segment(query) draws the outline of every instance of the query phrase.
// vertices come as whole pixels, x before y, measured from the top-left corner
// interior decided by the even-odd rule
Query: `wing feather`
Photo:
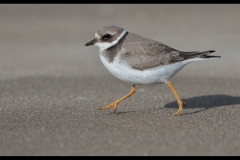
[[[131,33],[129,33],[126,37],[122,45],[121,56],[121,58],[129,63],[132,68],[140,70],[144,70],[150,68],[156,67],[156,66],[168,64],[174,56],[175,57],[179,55],[176,51],[176,49],[172,48],[154,40],[142,37],[138,35]]]
[[[129,33],[125,38],[123,43],[122,44],[122,48],[120,52],[121,54],[121,59],[122,59],[128,63],[132,68],[139,70],[143,70],[155,67],[162,65],[165,65],[173,63],[182,61],[188,59],[198,57],[204,58],[208,58],[207,54],[214,52],[213,50],[201,52],[197,51],[187,52],[177,50],[164,44],[154,40],[137,35],[133,33]]]

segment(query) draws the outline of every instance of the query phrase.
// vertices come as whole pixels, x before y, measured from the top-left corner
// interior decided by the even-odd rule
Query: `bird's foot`
[[[172,114],[175,116],[181,115],[180,114],[182,111],[182,109],[178,109],[178,111]]]
[[[119,102],[120,101],[116,101],[112,103],[105,106],[101,108],[100,109],[100,110],[104,110],[108,109],[112,107],[114,107],[113,113],[115,113],[117,108],[117,106]]]
[[[173,113],[174,116],[176,116],[180,115],[181,111],[182,113],[182,108],[183,106],[187,106],[187,104],[181,101],[180,103],[179,101],[179,108],[177,112]]]

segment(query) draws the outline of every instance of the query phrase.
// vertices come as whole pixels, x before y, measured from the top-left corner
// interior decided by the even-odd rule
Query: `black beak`
[[[86,43],[85,46],[87,46],[94,45],[97,41],[96,37],[95,39],[91,40],[91,41]]]

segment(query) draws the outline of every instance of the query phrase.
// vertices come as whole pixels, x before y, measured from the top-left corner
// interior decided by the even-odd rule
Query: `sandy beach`
[[[155,156],[188,156],[192,155],[207,156],[240,156],[240,51],[240,20],[240,4],[150,4],[146,5],[134,4],[11,4],[0,4],[0,19],[1,23],[0,34],[0,156],[22,155],[20,156],[36,155],[43,156],[48,155],[69,156],[73,155],[84,156],[118,155]],[[110,24],[120,26],[131,32],[153,39],[157,40],[174,48],[185,51],[194,51],[215,50],[214,55],[223,56],[219,59],[196,62],[189,64],[175,76],[171,79],[179,95],[187,105],[180,116],[171,115],[178,109],[177,101],[166,84],[147,86],[136,86],[138,92],[118,105],[116,114],[112,114],[113,108],[103,111],[98,109],[121,97],[130,91],[131,85],[116,78],[110,74],[100,61],[98,47],[84,47],[85,43],[94,38],[94,33],[103,26]]]

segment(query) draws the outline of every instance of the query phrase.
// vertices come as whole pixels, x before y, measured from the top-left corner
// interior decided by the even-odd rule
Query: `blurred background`
[[[240,4],[1,4],[0,7],[0,66],[0,79],[9,79],[27,76],[45,75],[58,76],[97,76],[110,75],[100,61],[97,47],[85,47],[84,44],[93,38],[96,31],[105,25],[111,24],[119,26],[129,31],[161,42],[179,50],[188,51],[193,51],[216,50],[215,54],[223,57],[216,60],[200,62],[186,66],[177,76],[199,76],[204,78],[204,76],[225,77],[240,77],[239,71],[240,65],[239,61],[240,39]]]

